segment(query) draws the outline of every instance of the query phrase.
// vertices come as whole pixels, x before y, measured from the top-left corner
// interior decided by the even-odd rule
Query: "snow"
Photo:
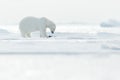
[[[102,22],[101,25],[103,27],[119,27],[120,26],[120,22],[119,21],[110,19],[111,20],[105,21],[107,22]]]
[[[112,28],[101,27],[98,25],[83,25],[79,24],[75,25],[71,24],[63,25],[57,25],[57,28],[55,34],[50,38],[40,38],[39,36],[39,32],[33,32],[32,37],[33,38],[22,38],[19,31],[18,26],[19,25],[10,25],[6,26],[4,25],[0,26],[0,80],[120,80],[120,54],[119,56],[120,50],[120,27],[110,27]],[[51,35],[48,29],[46,34]]]
[[[22,38],[20,34],[19,29],[17,25],[5,26],[1,26],[0,32],[1,37],[0,38],[0,50],[1,54],[2,52],[6,53],[11,52],[28,52],[45,53],[49,53],[47,52],[54,53],[73,53],[90,52],[94,52],[92,53],[99,52],[104,52],[102,53],[109,52],[117,52],[117,54],[120,50],[120,36],[119,27],[115,28],[105,28],[101,27],[98,25],[75,25],[71,24],[69,25],[65,24],[67,25],[57,25],[56,32],[53,36],[52,34],[53,37],[49,38],[40,38],[39,36],[39,32],[33,32],[32,34],[32,38]],[[47,34],[50,35],[51,35],[49,29],[47,29]]]
[[[1,55],[0,58],[0,79],[3,80],[119,80],[120,78],[120,55],[114,54],[110,55],[112,54],[94,54],[72,55],[34,55],[34,53],[30,55]]]

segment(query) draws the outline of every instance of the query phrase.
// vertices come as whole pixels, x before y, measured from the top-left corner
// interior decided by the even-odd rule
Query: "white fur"
[[[22,20],[21,21],[19,25],[19,28],[22,36],[25,37],[31,37],[31,32],[38,31],[40,31],[40,37],[47,37],[46,30],[46,28],[48,28],[52,31],[50,32],[54,32],[56,27],[56,26],[53,22],[48,19],[44,17],[43,17],[39,19],[40,18],[31,17],[27,17]]]

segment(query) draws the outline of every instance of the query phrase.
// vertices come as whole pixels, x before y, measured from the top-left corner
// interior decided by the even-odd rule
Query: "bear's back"
[[[38,23],[40,23],[38,18],[32,17],[24,17],[26,18],[22,19],[19,25],[22,26],[32,26],[35,25],[33,26],[37,25],[36,26],[40,24]]]
[[[19,29],[23,31],[24,29],[25,33],[27,31],[31,32],[32,31],[40,30],[39,29],[42,24],[42,23],[38,18],[34,17],[26,17],[22,19],[19,25]]]

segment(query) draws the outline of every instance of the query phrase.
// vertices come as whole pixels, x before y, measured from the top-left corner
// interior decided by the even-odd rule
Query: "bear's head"
[[[50,29],[51,33],[54,34],[56,27],[55,23],[45,17],[41,17],[43,18],[39,19],[46,23],[46,27]]]
[[[54,34],[56,27],[56,26],[57,25],[53,24],[49,26],[51,33]]]
[[[51,22],[53,21],[47,20],[47,28],[49,28],[52,34],[54,34],[56,27],[55,23]]]

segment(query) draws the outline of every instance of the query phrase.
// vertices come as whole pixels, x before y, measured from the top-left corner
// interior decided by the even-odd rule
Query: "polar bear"
[[[52,34],[54,34],[56,27],[56,25],[50,20],[44,17],[40,18],[30,17],[24,17],[26,18],[22,19],[19,25],[19,28],[22,36],[25,37],[31,37],[31,32],[38,31],[40,31],[40,37],[48,37],[46,33],[46,28],[49,28]]]

